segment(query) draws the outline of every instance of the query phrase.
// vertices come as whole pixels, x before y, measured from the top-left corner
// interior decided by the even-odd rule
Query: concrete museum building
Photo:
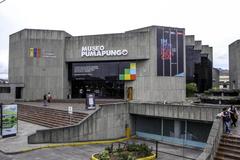
[[[31,100],[42,99],[43,95],[49,92],[53,95],[55,99],[66,99],[68,94],[73,98],[85,98],[87,93],[95,93],[96,98],[105,98],[130,99],[142,101],[157,101],[180,102],[185,100],[185,50],[184,29],[156,26],[151,26],[144,28],[128,31],[124,33],[109,34],[80,36],[72,36],[64,31],[25,29],[10,35],[9,62],[9,83],[22,84],[21,87],[17,87],[16,92],[18,98],[26,100]]]
[[[185,30],[182,28],[177,28],[157,26],[152,26],[129,31],[124,33],[81,36],[72,36],[64,31],[24,29],[10,36],[9,73],[9,83],[17,85],[16,90],[17,98],[25,100],[33,100],[42,99],[44,94],[51,92],[55,99],[65,99],[70,93],[72,98],[85,98],[87,93],[95,93],[96,98],[123,99],[134,100],[126,102],[126,101],[109,104],[103,104],[85,119],[76,125],[59,128],[40,130],[28,137],[28,143],[57,143],[83,141],[103,140],[120,138],[125,136],[125,131],[128,126],[131,130],[131,134],[141,137],[175,144],[186,145],[202,148],[206,147],[210,130],[217,128],[213,123],[215,115],[221,111],[220,107],[209,106],[185,105],[182,103],[173,103],[185,101],[185,88],[186,84],[185,63]]]

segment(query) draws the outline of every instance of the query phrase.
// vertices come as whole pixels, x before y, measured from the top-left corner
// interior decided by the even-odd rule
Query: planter
[[[135,159],[137,160],[155,160],[156,159],[156,155],[154,154],[152,154],[151,156],[140,158]],[[97,154],[93,154],[91,158],[91,160],[98,160],[100,159],[93,157]]]

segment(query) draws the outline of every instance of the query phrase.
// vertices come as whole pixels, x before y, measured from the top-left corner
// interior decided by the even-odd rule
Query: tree
[[[186,86],[186,93],[187,97],[191,97],[194,96],[194,92],[195,94],[198,90],[197,91],[197,87],[196,83],[188,83]]]

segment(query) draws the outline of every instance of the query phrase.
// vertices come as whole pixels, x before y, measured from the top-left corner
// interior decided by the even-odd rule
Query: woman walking
[[[231,126],[237,127],[236,126],[236,121],[237,123],[239,113],[238,112],[236,107],[232,105],[231,106],[228,111],[230,112],[231,116],[231,122],[232,120]]]

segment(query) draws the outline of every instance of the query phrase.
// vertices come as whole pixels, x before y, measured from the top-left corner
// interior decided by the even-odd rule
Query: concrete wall
[[[195,41],[194,49],[197,50],[202,50],[202,41]]]
[[[219,88],[219,84],[220,72],[217,68],[213,68],[212,71],[212,76],[213,82],[212,86],[215,87]]]
[[[11,84],[7,83],[9,84],[0,84],[0,88],[3,87],[9,87],[10,89],[10,93],[0,93],[0,103],[13,103],[15,101],[16,93],[16,87],[22,87],[25,85],[21,84]]]
[[[194,46],[195,44],[195,36],[193,35],[187,35],[186,34],[185,39],[186,46]]]
[[[10,36],[9,67],[9,79],[10,83],[24,83],[25,85],[23,92],[23,99],[28,100],[42,99],[43,95],[50,91],[54,98],[60,99],[66,97],[67,93],[66,91],[68,88],[66,79],[67,79],[65,68],[65,57],[64,53],[65,43],[65,37],[70,35],[63,31],[43,30],[33,30],[25,29]],[[34,58],[29,56],[29,48],[41,48],[41,54],[39,58]]]
[[[223,124],[222,119],[215,119],[213,123],[212,128],[211,130],[208,138],[206,147],[205,147],[203,152],[199,156],[196,160],[213,160],[218,148],[218,145],[220,141],[222,133],[223,133]]]
[[[214,106],[194,106],[172,105],[167,105],[156,103],[139,103],[135,102],[133,103],[120,103],[104,105],[103,104],[101,108],[81,122],[80,124],[72,126],[60,128],[42,130],[38,130],[36,133],[29,136],[28,141],[30,143],[59,143],[66,142],[85,141],[98,140],[113,139],[117,138],[124,137],[125,129],[125,125],[128,124],[130,128],[134,125],[130,117],[131,114],[149,116],[163,117],[183,119],[188,120],[213,121],[215,118],[216,114],[220,112],[222,107]],[[131,132],[134,133],[134,131]]]
[[[23,39],[24,35],[25,37],[24,32],[20,32],[17,34],[10,35],[9,44],[9,83],[24,83],[25,73],[25,65],[24,67],[25,61],[25,57],[24,59],[26,53],[25,44]]]
[[[240,40],[236,40],[236,41],[230,44],[229,47],[229,72],[230,88],[233,89],[240,89],[240,67],[239,63],[240,59]]]
[[[145,61],[138,61],[137,64],[137,80],[135,81],[130,82],[126,82],[126,88],[129,87],[133,87],[133,99],[135,100],[148,101],[159,101],[178,102],[185,101],[185,85],[186,87],[185,80],[185,76],[183,77],[167,77],[157,76],[157,40],[156,42],[157,36],[157,28],[159,27],[152,27],[131,31],[134,32],[139,32],[148,30],[151,38],[149,42],[150,50],[149,60]],[[184,51],[184,61],[185,59],[185,49]],[[184,73],[186,69],[184,67]],[[184,43],[185,45],[185,40]],[[185,60],[184,63],[185,65]]]
[[[148,59],[149,57],[149,44],[149,32],[143,32],[133,33],[129,32],[131,33],[108,34],[103,35],[81,36],[74,37],[68,38],[66,40],[66,62],[73,62],[80,61],[78,62],[87,61],[97,61],[118,60],[129,60],[144,59]],[[94,57],[87,57],[85,56],[81,57],[81,54],[82,46],[101,46],[103,45],[105,50],[118,50],[127,49],[129,53],[125,56],[106,56],[100,57],[102,56]]]
[[[100,108],[93,114],[88,117],[79,124],[78,125],[60,128],[42,130],[38,130],[35,134],[28,136],[28,143],[53,143],[70,142],[81,141],[102,140],[119,138],[125,136],[125,125],[128,124],[131,128],[130,124],[130,120],[128,112],[128,105],[125,103],[117,103],[119,104],[104,105]]]
[[[129,112],[131,114],[160,117],[173,118],[191,120],[209,121],[213,121],[215,119],[216,115],[222,111],[222,106],[210,105],[200,105],[196,106],[192,105],[178,105],[166,104],[146,103],[130,103],[129,106],[130,107]]]
[[[202,45],[202,49],[201,53],[204,54],[208,54],[208,58],[213,64],[213,48],[207,45]]]

